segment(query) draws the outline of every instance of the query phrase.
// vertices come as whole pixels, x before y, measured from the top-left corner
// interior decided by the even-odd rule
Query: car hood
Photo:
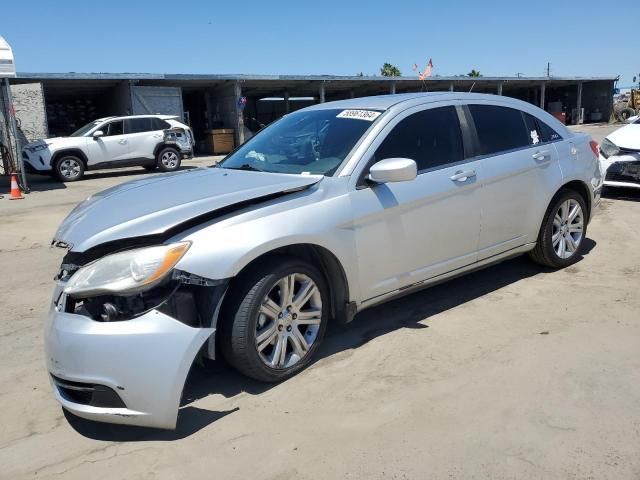
[[[25,146],[25,148],[29,148],[41,145],[54,146],[61,146],[65,144],[72,144],[77,145],[79,141],[87,140],[82,137],[51,137],[53,138],[41,139],[37,140],[30,143]]]
[[[306,188],[320,181],[322,176],[295,175],[234,170],[218,168],[200,168],[173,173],[157,175],[125,183],[94,194],[75,208],[62,223],[56,232],[53,243],[67,245],[72,251],[81,252],[98,245],[121,239],[164,234],[169,230],[193,219],[211,214],[223,208]]]
[[[606,137],[618,147],[633,150],[640,150],[640,124],[629,124],[613,132]]]

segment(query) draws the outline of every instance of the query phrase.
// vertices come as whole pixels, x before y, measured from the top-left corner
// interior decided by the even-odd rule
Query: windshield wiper
[[[235,167],[227,167],[223,166],[220,168],[225,168],[229,169],[240,170],[250,171],[263,172],[263,171],[249,164],[242,164],[242,165]]]

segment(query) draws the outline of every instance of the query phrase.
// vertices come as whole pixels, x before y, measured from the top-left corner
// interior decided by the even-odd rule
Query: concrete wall
[[[46,138],[48,134],[47,122],[43,89],[41,83],[11,85],[11,93],[15,110],[18,127],[18,132],[22,145],[41,138]]]

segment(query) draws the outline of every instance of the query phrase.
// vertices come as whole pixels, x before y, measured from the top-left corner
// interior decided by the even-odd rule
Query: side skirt
[[[496,264],[511,258],[516,257],[533,249],[536,245],[535,242],[520,246],[471,264],[421,281],[384,294],[363,301],[358,307],[358,312],[381,303],[394,299],[400,298],[426,288],[431,287],[452,279]]]

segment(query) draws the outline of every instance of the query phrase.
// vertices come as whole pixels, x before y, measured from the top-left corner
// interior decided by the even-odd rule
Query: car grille
[[[126,408],[125,404],[117,393],[112,389],[103,385],[79,382],[64,380],[51,374],[54,383],[61,396],[70,402],[104,408]]]

